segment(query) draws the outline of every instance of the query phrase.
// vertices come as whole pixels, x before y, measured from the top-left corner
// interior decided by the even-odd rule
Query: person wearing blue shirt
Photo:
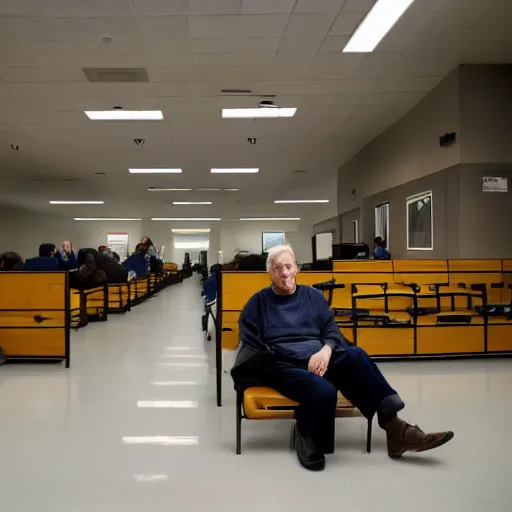
[[[390,252],[386,249],[386,244],[382,237],[379,236],[375,238],[374,243],[375,247],[374,252],[374,258],[378,260],[390,260],[391,258]]]
[[[366,418],[371,419],[376,414],[380,425],[386,432],[389,457],[397,458],[407,451],[423,451],[438,447],[453,438],[453,432],[426,434],[416,426],[410,425],[396,415],[405,405],[397,393],[389,384],[378,368],[365,351],[349,342],[341,334],[328,304],[321,292],[311,287],[296,284],[297,265],[293,250],[288,246],[277,246],[268,251],[267,269],[272,279],[272,285],[254,294],[244,307],[239,320],[240,347],[231,373],[237,386],[242,389],[254,385],[269,386],[300,404],[296,412],[296,449],[299,461],[308,470],[322,470],[325,465],[325,455],[334,452],[334,433],[338,390],[358,408]]]
[[[55,244],[46,243],[42,243],[39,248],[39,257],[31,258],[26,261],[24,266],[24,270],[29,271],[59,271],[60,269],[58,261],[56,258],[57,250]]]

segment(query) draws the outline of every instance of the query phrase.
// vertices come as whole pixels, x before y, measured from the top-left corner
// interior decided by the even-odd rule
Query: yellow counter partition
[[[341,332],[346,338],[367,351],[372,357],[391,359],[422,357],[459,356],[512,353],[512,315],[510,311],[512,288],[512,260],[402,260],[388,261],[356,260],[352,261],[333,261],[333,272],[306,271],[297,274],[297,283],[304,285],[332,282],[342,286],[333,290],[324,289],[323,293],[330,304]],[[239,343],[238,320],[243,307],[254,293],[271,284],[270,276],[265,272],[243,272],[233,271],[219,273],[217,285],[217,319],[216,344],[217,379],[217,403],[221,406],[222,349],[235,350]],[[500,303],[500,309],[490,311],[489,306]]]
[[[69,281],[67,272],[11,272],[0,272],[0,347],[6,359],[39,359],[65,361],[67,369],[70,363],[70,322],[71,318]]]
[[[108,313],[125,313],[131,309],[130,291],[131,283],[113,283],[108,285]]]

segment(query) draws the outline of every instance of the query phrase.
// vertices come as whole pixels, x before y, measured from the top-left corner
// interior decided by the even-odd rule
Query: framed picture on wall
[[[432,191],[429,191],[406,198],[407,237],[407,250],[433,250],[434,237],[433,230],[433,216]]]
[[[269,251],[269,249],[275,246],[285,244],[285,232],[271,232],[265,231],[267,232],[262,232],[262,253],[265,253]]]

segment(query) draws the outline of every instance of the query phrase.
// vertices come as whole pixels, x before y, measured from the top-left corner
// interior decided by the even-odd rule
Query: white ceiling
[[[57,212],[69,216],[192,216],[297,215],[297,205],[273,205],[273,199],[330,199],[336,207],[336,168],[402,116],[459,64],[512,62],[511,0],[417,0],[372,54],[341,54],[341,49],[375,1],[371,0],[0,0],[0,172],[2,183],[0,200],[45,212]],[[221,120],[221,107],[255,107],[260,97],[224,97],[219,90],[223,88],[251,89],[255,95],[275,94],[278,105],[299,108],[296,118],[272,120]],[[165,121],[153,123],[92,123],[82,112],[88,109],[110,109],[116,104],[128,109],[163,109]],[[82,67],[109,68],[146,67],[150,83],[91,83],[83,76]],[[147,186],[186,187],[241,187],[239,193],[149,193]],[[184,167],[183,175],[153,176],[129,176],[128,167]],[[210,176],[209,167],[261,167],[258,176]],[[75,207],[51,207],[48,200],[106,200],[105,206]],[[213,200],[214,206],[173,207],[171,202],[196,200]],[[133,138],[146,138],[143,148],[136,147]],[[257,146],[248,145],[247,137],[258,137]],[[308,174],[291,174],[296,169],[308,169]],[[105,35],[112,38],[110,45],[100,41]],[[10,143],[20,145],[20,151],[11,151]],[[61,176],[79,181],[54,181]],[[44,176],[49,181],[33,181]]]

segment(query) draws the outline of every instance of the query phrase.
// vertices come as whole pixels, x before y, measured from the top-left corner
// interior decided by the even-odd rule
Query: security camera
[[[252,145],[256,145],[257,141],[257,138],[251,137],[250,137],[246,140]]]

